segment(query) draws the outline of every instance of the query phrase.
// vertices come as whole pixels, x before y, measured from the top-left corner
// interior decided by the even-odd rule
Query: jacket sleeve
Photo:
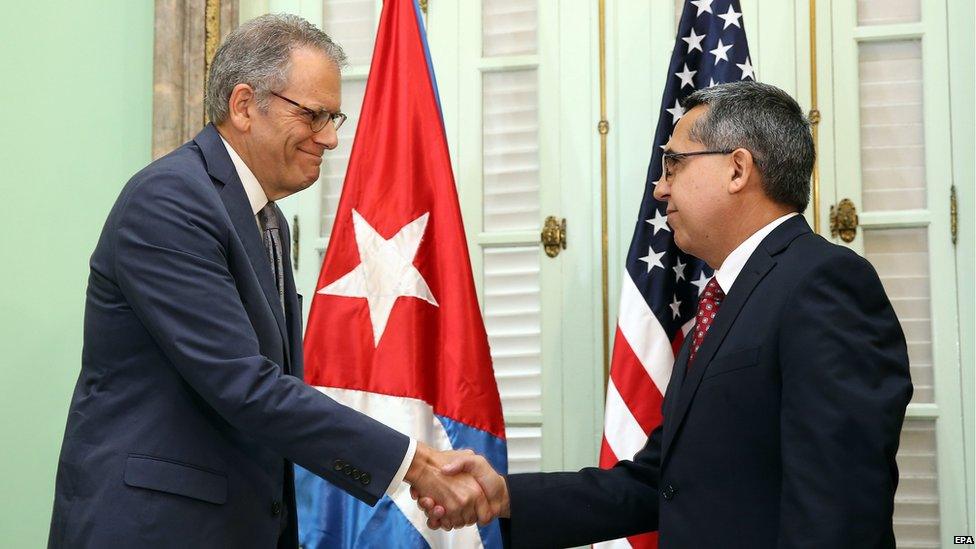
[[[186,180],[183,174],[158,173],[136,182],[109,223],[115,223],[115,277],[128,302],[169,361],[191,388],[230,424],[286,458],[311,471],[371,505],[382,496],[401,463],[409,443],[409,438],[362,414],[337,403],[296,377],[284,375],[280,367],[261,354],[257,336],[246,312],[227,259],[232,228],[222,216],[223,205],[212,189]],[[347,463],[365,473],[356,480],[341,470]]]
[[[898,480],[895,458],[905,411],[912,393],[905,340],[898,321],[874,269],[865,259],[845,250],[812,270],[793,292],[785,307],[779,342],[782,383],[781,427],[782,489],[778,547],[893,547],[892,526],[893,499]]]
[[[515,474],[507,477],[510,499],[511,518],[502,522],[503,537],[509,547],[564,547],[577,546],[657,530],[658,526],[658,483],[660,474],[661,440],[662,427],[658,426],[652,433],[644,447],[630,460],[622,460],[611,469],[585,468],[576,472]]]

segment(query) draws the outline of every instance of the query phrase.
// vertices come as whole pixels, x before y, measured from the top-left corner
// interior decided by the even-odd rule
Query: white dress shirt
[[[714,275],[719,285],[727,295],[745,264],[765,237],[769,235],[774,229],[790,218],[800,214],[797,212],[792,212],[776,219],[754,233],[731,252]]]
[[[256,214],[268,204],[269,200],[263,188],[256,177],[233,147],[221,135],[221,140],[225,146],[243,186],[259,229],[263,230]],[[386,491],[387,494],[392,496],[402,483],[406,473],[415,455],[417,444],[416,440],[411,437],[405,456]]]

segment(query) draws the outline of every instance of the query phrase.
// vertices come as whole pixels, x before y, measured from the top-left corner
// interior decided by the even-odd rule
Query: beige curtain
[[[166,154],[194,136],[206,123],[203,105],[204,88],[209,64],[220,42],[238,23],[238,0],[155,0],[153,124],[152,155],[154,159]]]

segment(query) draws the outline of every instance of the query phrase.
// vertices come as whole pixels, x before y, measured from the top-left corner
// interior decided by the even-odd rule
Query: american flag
[[[621,291],[618,324],[615,337],[606,402],[605,430],[601,448],[600,467],[610,468],[620,459],[631,459],[644,445],[651,431],[661,423],[661,406],[670,376],[675,355],[693,324],[699,295],[713,274],[703,262],[680,251],[673,241],[673,234],[667,223],[666,204],[653,198],[654,185],[661,176],[661,156],[677,122],[685,114],[680,101],[695,90],[722,83],[755,78],[749,54],[739,0],[689,0],[684,5],[673,50],[648,169],[646,187],[628,256]],[[657,547],[656,532],[600,544],[606,547]]]

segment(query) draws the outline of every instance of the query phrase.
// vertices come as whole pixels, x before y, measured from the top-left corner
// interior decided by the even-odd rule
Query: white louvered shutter
[[[895,498],[894,526],[898,548],[934,548],[943,546],[948,534],[944,521],[956,516],[958,505],[951,496],[947,501],[940,472],[952,460],[939,443],[950,439],[961,425],[951,412],[958,408],[958,393],[944,372],[957,368],[958,354],[945,344],[955,338],[948,327],[955,325],[955,312],[945,305],[955,298],[953,286],[935,277],[952,260],[947,223],[938,216],[943,207],[941,189],[949,190],[944,179],[948,129],[938,124],[942,100],[925,94],[943,91],[944,82],[936,82],[939,48],[944,48],[944,16],[920,0],[860,0],[838,12],[835,41],[853,38],[852,45],[835,50],[835,64],[842,73],[834,75],[838,97],[857,97],[856,109],[844,111],[852,102],[837,103],[842,113],[835,120],[838,137],[838,199],[851,198],[857,206],[860,222],[857,239],[851,244],[875,266],[906,336],[914,392],[897,452],[900,479]]]
[[[481,63],[491,62],[491,68],[482,72],[481,85],[482,249],[482,280],[484,313],[496,376],[506,419],[510,472],[539,471],[542,463],[542,334],[540,272],[540,253],[538,243],[507,237],[519,232],[538,231],[540,226],[539,91],[537,68],[515,61],[537,53],[537,0],[483,0],[481,7]]]

